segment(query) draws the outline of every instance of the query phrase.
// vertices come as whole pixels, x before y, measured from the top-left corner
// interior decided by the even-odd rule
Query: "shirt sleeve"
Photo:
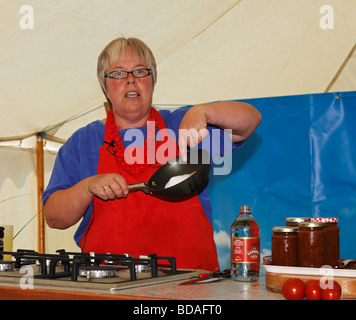
[[[105,126],[99,120],[89,125],[76,131],[59,150],[55,162],[51,177],[42,198],[43,204],[48,197],[56,191],[69,188],[85,178],[96,174],[99,157],[99,150],[103,143]]]
[[[42,198],[44,203],[49,196],[56,191],[68,188],[79,182],[80,178],[80,171],[78,158],[75,151],[74,153],[76,143],[75,138],[71,137],[59,150],[56,158],[54,166],[49,183],[44,193]]]

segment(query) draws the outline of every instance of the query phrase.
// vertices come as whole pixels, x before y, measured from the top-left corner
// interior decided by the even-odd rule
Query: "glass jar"
[[[297,227],[299,223],[304,222],[310,222],[312,218],[308,217],[287,217],[289,218],[285,218],[286,226],[295,226]]]
[[[273,233],[272,236],[271,246],[272,254],[272,264],[282,266],[297,266],[297,235],[298,227],[287,227],[274,227],[271,229]]]
[[[326,246],[325,227],[325,223],[313,222],[303,222],[298,224],[298,255],[297,262],[299,267],[312,267],[319,268],[326,264]]]
[[[334,267],[339,265],[340,255],[340,230],[337,224],[339,220],[338,218],[312,218],[312,222],[321,222],[325,223],[326,248],[326,264]]]

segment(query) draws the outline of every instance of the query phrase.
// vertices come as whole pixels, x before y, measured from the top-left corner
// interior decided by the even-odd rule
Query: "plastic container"
[[[240,213],[231,226],[230,230],[231,248],[231,277],[233,280],[250,282],[259,280],[260,266],[260,229],[256,221],[252,216],[249,205],[240,205]]]

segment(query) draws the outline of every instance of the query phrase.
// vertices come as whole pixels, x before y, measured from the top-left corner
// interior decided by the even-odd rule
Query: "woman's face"
[[[110,78],[106,78],[106,85],[107,97],[111,102],[116,125],[121,128],[126,128],[144,126],[149,116],[152,102],[153,88],[153,83],[152,74],[143,78],[134,78],[132,74],[128,74],[128,78],[119,80]],[[145,61],[138,58],[138,56],[133,54],[130,48],[128,48],[123,59],[118,59],[116,62],[109,66],[107,73],[119,70],[128,72],[140,69],[147,69],[148,67]]]

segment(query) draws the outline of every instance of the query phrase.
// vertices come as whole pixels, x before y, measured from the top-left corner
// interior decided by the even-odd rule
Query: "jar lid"
[[[340,220],[337,218],[325,218],[319,217],[317,218],[312,218],[311,221],[314,222],[332,223],[336,223]]]
[[[303,222],[307,222],[311,221],[312,218],[308,217],[287,217],[286,219],[285,217],[285,222],[296,222],[298,223]]]
[[[271,229],[273,233],[274,232],[282,232],[286,233],[291,232],[297,232],[298,228],[298,227],[281,226],[276,226]]]
[[[313,228],[321,228],[325,227],[326,224],[322,222],[302,222],[298,224],[299,229],[300,227]]]

